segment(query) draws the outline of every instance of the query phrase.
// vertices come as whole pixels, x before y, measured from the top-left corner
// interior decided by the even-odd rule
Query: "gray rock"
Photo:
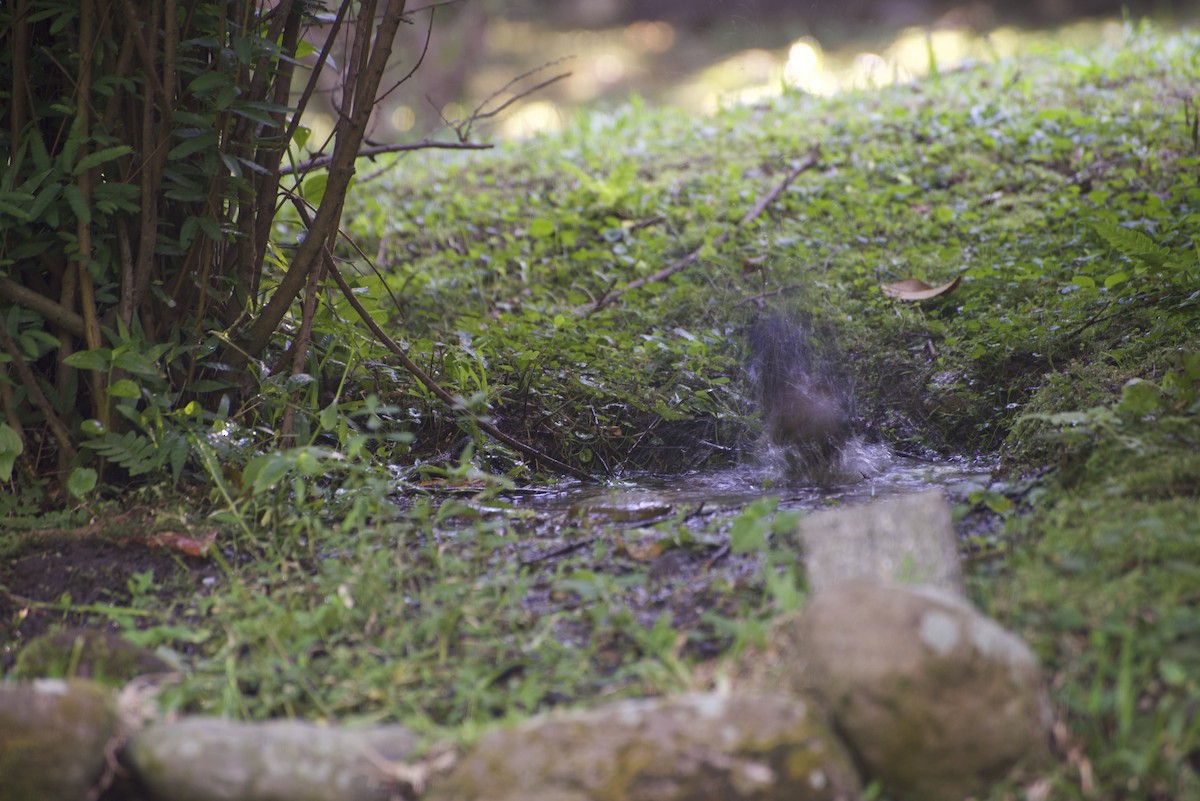
[[[37,636],[23,647],[18,656],[12,674],[19,678],[63,677],[72,672],[72,677],[87,678],[112,686],[121,686],[134,677],[145,674],[169,672],[172,667],[150,651],[127,641],[115,633],[85,628],[70,628]]]
[[[115,699],[105,688],[88,681],[41,680],[25,683],[0,683],[0,801],[82,801],[101,778],[106,762],[105,746],[117,736],[118,722]]]
[[[1048,758],[1051,710],[1039,664],[1024,642],[956,595],[934,587],[905,588],[855,580],[816,594],[790,633],[805,664],[792,689],[812,689],[825,704],[836,727],[871,778],[878,778],[898,801],[957,801],[980,794],[1019,765],[1036,766]]]
[[[401,789],[420,782],[420,776],[404,762],[412,753],[417,739],[410,731],[398,726],[346,729],[290,721],[242,723],[210,718],[190,718],[178,722],[151,726],[134,737],[125,752],[132,770],[157,800],[170,801],[388,801]]]
[[[937,586],[962,594],[963,582],[950,510],[939,490],[880,501],[862,506],[817,512],[802,519],[797,530],[811,587],[815,592],[850,579],[868,578],[904,584],[924,584]]]
[[[820,714],[802,701],[781,696],[748,696],[696,693],[676,697],[615,702],[589,711],[557,713],[536,717],[514,728],[495,731],[484,737],[445,780],[433,785],[425,801],[734,801],[741,799],[803,801],[859,798],[859,783],[847,752],[829,732]]]

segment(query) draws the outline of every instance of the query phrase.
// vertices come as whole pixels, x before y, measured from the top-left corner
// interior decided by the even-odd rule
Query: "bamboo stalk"
[[[76,95],[76,118],[80,125],[81,141],[78,151],[78,160],[85,159],[89,152],[91,111],[89,103],[92,79],[94,20],[94,0],[82,0],[80,7],[80,30],[79,35],[80,63]],[[92,234],[90,220],[79,218],[76,225],[78,253],[76,264],[79,286],[79,298],[84,324],[84,337],[89,349],[96,349],[102,346],[101,330],[90,266],[92,251]],[[106,427],[109,423],[107,411],[105,377],[101,372],[93,370],[87,373],[92,392],[93,416]],[[92,170],[83,170],[77,177],[77,186],[83,198],[84,204],[90,208],[92,200]]]

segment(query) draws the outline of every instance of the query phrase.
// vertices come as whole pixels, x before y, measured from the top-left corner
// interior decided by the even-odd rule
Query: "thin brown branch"
[[[537,84],[517,94],[494,109],[473,115],[469,120],[473,122],[494,117],[515,103],[536,92],[571,76],[571,71],[559,74]]]
[[[495,108],[485,112],[483,108],[516,83],[563,60],[559,59],[518,76],[510,81],[479,104],[469,117],[464,121],[453,126],[462,142],[466,142],[470,135],[472,126],[479,121],[493,118],[514,104],[547,87],[572,75],[571,72],[562,73],[515,94],[506,101]]]
[[[88,156],[91,131],[91,112],[89,101],[92,87],[93,37],[95,7],[93,0],[84,0],[80,5],[79,40],[82,48],[76,94],[76,120],[81,124],[81,144],[77,154],[80,161]],[[92,255],[92,221],[81,217],[76,220],[76,239],[78,258],[75,264],[79,278],[79,300],[84,322],[85,339],[90,350],[100,348],[102,344],[99,314],[90,267]],[[107,428],[106,376],[97,370],[90,370],[88,376],[92,392],[93,416]],[[91,207],[93,170],[82,170],[75,180],[85,205]]]
[[[0,297],[36,312],[53,325],[58,327],[78,338],[83,339],[85,335],[85,325],[83,317],[59,303],[6,277],[0,277]]]
[[[145,80],[149,83],[152,94],[158,97],[161,104],[164,108],[170,106],[170,101],[155,69],[156,62],[150,46],[139,32],[142,28],[142,19],[130,0],[122,0],[122,9],[125,15],[127,29],[133,31],[133,42],[142,64]],[[172,55],[164,52],[164,57]],[[150,27],[152,34],[155,29]],[[169,61],[163,66],[169,66]]]
[[[441,2],[434,2],[415,8],[407,10],[405,15],[414,15],[423,11],[436,9],[442,7],[457,4],[466,1],[464,0],[441,0]]]
[[[478,116],[486,105],[518,83],[538,73],[546,70],[573,58],[575,56],[566,56],[538,66],[516,76],[511,79],[481,102],[472,113],[472,117]]]
[[[336,234],[349,184],[355,172],[355,162],[373,107],[372,101],[386,66],[405,4],[404,0],[389,0],[376,29],[373,24],[374,3],[363,3],[352,63],[364,62],[367,68],[355,74],[353,82],[353,104],[342,103],[351,109],[349,117],[342,116],[336,126],[336,140],[324,197],[307,237],[298,249],[292,262],[270,299],[246,330],[242,348],[226,348],[225,356],[227,363],[234,367],[245,365],[247,355],[256,356],[262,352],[306,282],[309,272],[315,269],[323,251]]]
[[[318,84],[319,78],[333,48],[351,3],[344,2],[339,4],[337,13],[326,35],[326,40],[312,70],[307,83],[296,105],[296,110],[283,137],[284,143],[290,143],[299,127],[302,114]]]
[[[8,88],[11,94],[9,100],[10,146],[15,149],[21,141],[21,135],[25,125],[27,113],[33,114],[29,88],[31,84],[28,73],[30,45],[30,26],[26,19],[28,12],[28,0],[17,0],[12,27],[12,81]],[[18,173],[17,164],[12,164],[14,174]]]
[[[329,250],[325,249],[322,253],[325,269],[332,276],[351,306],[379,341],[400,360],[402,366],[433,394],[449,407],[453,408],[460,405],[452,394],[435,381],[430,375],[408,356],[404,349],[390,337],[363,306],[336,266]],[[488,421],[474,417],[474,422],[487,434],[531,458],[536,462],[541,462],[561,473],[588,482],[595,481],[591,475],[538,450],[534,447],[507,434]],[[299,198],[294,198],[293,204],[305,226],[311,225],[313,219],[307,207]]]
[[[371,316],[358,300],[352,289],[334,265],[332,258],[326,250],[324,255],[328,272],[333,276],[344,296],[359,316],[381,343],[399,359],[403,367],[415,377],[432,393],[451,408],[460,405],[455,398],[409,357],[401,346],[393,340]],[[540,451],[536,448],[507,434],[486,420],[474,418],[474,422],[487,434],[531,458],[536,463],[543,463],[558,472],[588,482],[595,481],[591,475]]]
[[[359,4],[349,56],[345,60],[343,66],[343,93],[338,110],[341,117],[349,119],[354,116],[356,109],[361,108],[366,96],[362,86],[363,77],[369,77],[369,63],[371,55],[372,35],[372,27],[375,16],[376,0],[363,0]],[[340,120],[337,129],[344,129]]]
[[[401,303],[380,272],[374,261],[365,252],[355,239],[345,230],[339,226],[338,236],[348,244],[369,267],[379,280],[381,285],[386,292],[399,313],[403,314]],[[312,204],[293,191],[283,190],[286,194],[289,201],[294,204],[303,204],[310,215],[314,210]]]
[[[310,273],[302,308],[301,324],[291,347],[292,357],[291,371],[294,376],[304,372],[310,338],[317,305],[317,299],[321,284],[324,260]],[[295,440],[294,425],[296,404],[289,401],[284,416],[281,433],[285,447],[293,445]]]
[[[37,380],[5,326],[0,325],[0,345],[8,355],[22,382],[34,403],[42,413],[61,449],[60,464],[67,464],[73,461],[76,453],[71,443],[70,433],[43,392]]]
[[[431,7],[427,29],[421,52],[412,68],[400,79],[394,83],[391,87],[378,97],[377,102],[381,102],[384,99],[413,76],[423,63],[428,51],[431,42],[434,17],[433,7]]]
[[[760,198],[750,210],[731,229],[716,236],[710,243],[711,247],[719,247],[731,238],[734,233],[761,215],[764,210],[779,197],[798,176],[819,164],[819,146],[813,149],[783,180]],[[662,281],[697,261],[705,246],[700,246],[667,267],[653,274],[631,282],[620,289],[608,292],[595,302],[578,307],[573,310],[576,315],[590,314],[600,310],[614,302],[626,293],[640,288],[648,284]]]
[[[476,150],[490,149],[495,146],[487,143],[451,142],[428,140],[422,140],[414,143],[379,145],[361,148],[357,154],[358,158],[369,157],[389,153],[428,149],[443,149]],[[331,163],[333,159],[333,155],[321,155],[300,164],[281,166],[280,171],[281,175],[302,174],[308,171],[324,167]]]

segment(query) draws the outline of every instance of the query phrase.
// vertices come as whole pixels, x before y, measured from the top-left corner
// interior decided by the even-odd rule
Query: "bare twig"
[[[799,175],[815,167],[819,162],[819,146],[813,149],[783,180],[760,198],[756,203],[731,229],[715,236],[710,245],[714,248],[724,244],[736,231],[755,219],[773,202],[778,198]],[[575,308],[574,312],[578,315],[590,314],[600,310],[614,302],[626,293],[651,283],[660,282],[698,260],[705,246],[701,246],[665,268],[651,275],[631,282],[621,289],[608,292],[597,301]]]
[[[364,4],[355,35],[355,46],[348,64],[359,68],[352,83],[352,97],[344,100],[340,118],[335,127],[336,141],[324,198],[309,230],[309,235],[300,245],[291,263],[268,301],[245,330],[241,349],[227,348],[223,355],[227,363],[236,368],[245,365],[247,355],[256,356],[264,350],[326,248],[335,235],[343,209],[347,188],[355,172],[355,161],[374,106],[375,94],[389,58],[400,18],[404,11],[404,0],[383,0],[386,5],[374,25],[375,3]]]
[[[511,85],[512,81],[503,88],[485,99],[465,121],[454,126],[460,138],[464,143],[469,138],[472,126],[478,121],[493,118],[515,103],[547,87],[572,75],[569,71],[556,75],[514,95],[506,101],[495,108],[485,112],[481,111],[483,107]]]
[[[320,75],[327,61],[344,21],[345,16],[351,4],[342,2],[338,7],[338,12],[326,36],[326,40],[317,58],[307,83],[296,105],[297,113],[293,114],[292,118],[282,138],[283,142],[291,142],[301,123],[301,113],[307,107],[310,97],[316,89]]]
[[[379,341],[400,360],[402,366],[432,393],[450,408],[460,405],[451,394],[410,358],[402,347],[392,339],[362,305],[345,279],[337,268],[329,251],[326,247],[322,252],[326,270],[335,280],[347,301]],[[591,475],[538,450],[534,447],[507,434],[488,421],[474,417],[474,422],[487,434],[531,458],[536,462],[542,462],[558,472],[589,482],[595,481]],[[302,203],[293,203],[306,227],[311,224],[313,218]]]
[[[394,83],[391,87],[378,97],[376,102],[380,102],[413,76],[423,63],[428,52],[432,36],[432,32],[434,19],[434,7],[430,7],[429,19],[424,41],[421,52],[412,68],[400,79]]]
[[[309,280],[305,290],[300,327],[289,351],[293,354],[291,371],[294,376],[303,373],[316,310],[318,293],[320,289],[324,263],[322,261],[309,275]],[[294,423],[296,404],[289,399],[281,428],[282,439],[288,445],[295,444]]]
[[[466,120],[453,124],[443,118],[444,122],[455,130],[461,141],[465,142],[469,137],[471,128],[475,122],[494,117],[512,104],[549,85],[570,76],[571,72],[563,73],[520,92],[496,108],[486,112],[482,110],[491,102],[523,80],[574,57],[566,56],[536,67],[514,77],[478,104]]]
[[[415,363],[396,342],[389,337],[361,304],[334,264],[326,250],[326,268],[338,284],[347,300],[379,341],[401,361],[402,366],[435,395],[452,409],[458,404],[453,396]],[[542,462],[559,472],[587,482],[595,481],[592,476],[535,448],[507,434],[486,420],[475,418],[474,422],[484,431],[496,439],[523,453],[537,462]]]
[[[548,550],[538,553],[526,559],[522,559],[519,563],[520,567],[530,567],[557,557],[566,555],[589,546],[595,541],[595,537],[579,540]]]
[[[360,148],[357,157],[370,157],[381,154],[426,149],[442,149],[475,150],[491,149],[495,145],[484,143],[458,142],[452,142],[428,140],[422,140],[417,142],[398,144],[382,145]],[[330,165],[334,156],[326,154],[294,165],[280,167],[281,175],[300,173]]]
[[[446,6],[457,4],[466,1],[464,0],[441,0],[441,2],[434,2],[412,9],[406,10],[406,15],[414,15],[423,11],[430,10]]]
[[[35,311],[52,324],[81,339],[85,336],[85,320],[80,314],[45,296],[6,277],[0,277],[0,297]]]
[[[33,372],[23,357],[17,345],[8,332],[5,326],[0,325],[0,346],[9,356],[14,367],[32,400],[42,413],[61,450],[60,464],[68,464],[74,460],[76,452],[72,445],[70,433],[43,392]]]

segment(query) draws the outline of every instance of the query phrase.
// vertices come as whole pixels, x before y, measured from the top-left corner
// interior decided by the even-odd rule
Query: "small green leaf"
[[[1163,404],[1163,393],[1154,383],[1138,379],[1132,379],[1123,386],[1122,396],[1116,407],[1116,411],[1120,414],[1140,418],[1159,411]]]
[[[257,496],[273,487],[286,476],[293,466],[293,461],[288,455],[277,453],[258,456],[251,459],[243,472],[242,490]]]
[[[0,213],[1,213],[22,221],[26,221],[30,219],[29,212],[22,208],[0,200]]]
[[[80,160],[74,167],[72,171],[72,175],[78,175],[99,165],[128,154],[132,152],[132,147],[122,145],[102,149],[89,154]]]
[[[127,379],[122,379],[115,382],[108,387],[108,394],[113,397],[128,398],[138,398],[141,394],[139,386],[131,380]]]
[[[767,530],[765,525],[759,520],[749,519],[740,515],[733,523],[730,530],[730,545],[733,553],[742,553],[760,550],[765,547]]]
[[[327,184],[328,176],[326,173],[319,173],[309,177],[302,183],[301,190],[301,194],[304,199],[315,205],[319,205],[323,198]]]
[[[206,131],[193,136],[184,138],[182,142],[174,147],[168,154],[168,159],[174,161],[179,160],[203,150],[210,149],[215,149],[218,143],[217,133],[213,131]]]
[[[104,348],[76,352],[65,358],[64,363],[73,368],[86,370],[107,371],[110,367],[112,356],[112,351]]]
[[[339,413],[338,401],[334,401],[320,411],[319,419],[319,423],[322,429],[326,431],[330,431],[334,429],[337,424]]]
[[[556,227],[555,223],[551,220],[543,218],[536,218],[531,223],[529,229],[530,236],[540,239],[550,237],[554,232]]]
[[[63,186],[55,181],[42,188],[29,208],[28,213],[30,219],[37,219],[51,202],[58,197],[62,190]]]
[[[189,84],[188,91],[192,93],[199,94],[207,93],[212,91],[229,85],[232,78],[223,72],[215,71],[209,71],[200,75]]]
[[[83,196],[82,192],[76,184],[69,184],[64,187],[64,195],[76,218],[85,225],[92,223],[91,211]]]
[[[16,460],[24,450],[24,445],[17,431],[6,423],[0,423],[0,481],[10,481]]]
[[[1130,260],[1155,269],[1161,268],[1167,261],[1171,255],[1169,250],[1159,245],[1148,235],[1140,231],[1102,220],[1095,220],[1091,223],[1095,231],[1107,241],[1109,245]]]
[[[67,481],[68,492],[75,498],[82,499],[96,487],[98,479],[98,473],[93,468],[75,468],[70,474]]]
[[[778,535],[788,535],[795,531],[800,521],[804,514],[803,510],[791,510],[781,512],[775,516],[771,523],[771,533]]]
[[[118,368],[145,378],[160,378],[160,372],[157,364],[142,353],[130,350],[123,350],[119,349],[113,360],[114,365]]]

